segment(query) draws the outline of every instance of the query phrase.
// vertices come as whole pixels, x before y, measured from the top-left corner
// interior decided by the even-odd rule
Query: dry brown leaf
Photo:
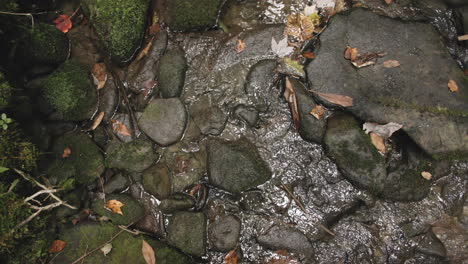
[[[112,244],[110,243],[105,244],[102,248],[99,249],[103,252],[104,256],[108,256],[107,255],[112,249]]]
[[[317,104],[311,111],[310,114],[314,116],[317,120],[320,120],[325,114],[325,112],[326,108],[322,106]]]
[[[65,147],[62,154],[62,158],[68,158],[71,154],[71,149],[69,147]]]
[[[246,45],[241,39],[237,39],[237,42],[235,46],[234,45],[234,49],[238,54],[245,50],[246,46]]]
[[[104,208],[108,209],[112,212],[118,214],[123,215],[123,213],[121,209],[121,207],[125,205],[125,204],[117,200],[109,200],[104,206]]]
[[[400,66],[400,62],[396,60],[388,60],[384,62],[383,65],[386,68],[391,68],[398,67]]]
[[[382,153],[386,153],[386,148],[385,143],[382,137],[375,133],[370,133],[371,143],[375,146],[378,151]]]
[[[237,264],[237,252],[234,250],[230,250],[232,251],[228,252],[226,256],[224,257],[223,264]]]
[[[189,195],[194,197],[197,192],[201,187],[201,184],[197,184],[189,191]]]
[[[344,53],[344,57],[346,60],[350,60],[351,58],[351,54],[352,48],[348,46],[347,46]]]
[[[449,80],[448,85],[449,90],[454,93],[457,92],[458,92],[458,87],[457,83],[453,80]]]
[[[358,57],[358,49],[356,48],[352,48],[351,50],[350,59],[351,61],[355,61]]]
[[[432,174],[429,172],[425,171],[424,170],[421,174],[422,177],[427,180],[431,180],[432,178]]]
[[[390,4],[394,1],[392,0],[385,0],[385,3],[389,5]]]
[[[65,247],[67,243],[61,240],[54,240],[50,245],[48,251],[50,253],[54,253],[62,251],[64,247]]]
[[[460,41],[464,41],[468,40],[468,35],[460,35],[462,36],[458,36],[458,40]]]
[[[154,36],[153,36],[142,50],[140,51],[135,60],[138,61],[140,60],[147,55],[152,46],[154,38]]]
[[[125,124],[117,120],[111,120],[112,129],[117,133],[124,136],[131,136],[131,134],[127,127],[126,128]]]
[[[337,94],[325,93],[318,92],[313,90],[309,90],[312,92],[316,94],[321,98],[331,103],[345,107],[349,107],[353,106],[353,100],[351,97]]]
[[[89,130],[95,130],[99,125],[102,121],[105,113],[104,112],[100,112],[94,119],[93,122],[90,127]]]
[[[92,70],[91,69],[91,74],[93,78],[93,81],[96,86],[98,90],[103,88],[107,80],[107,70],[105,64],[106,63],[96,63],[95,65],[94,63]]]
[[[155,253],[152,247],[144,240],[142,240],[142,253],[146,263],[149,264],[155,264],[156,262],[156,258]]]
[[[316,55],[312,52],[306,52],[302,53],[302,55],[303,57],[308,59],[312,59],[316,58]]]
[[[399,130],[404,126],[402,125],[394,122],[390,122],[384,125],[381,125],[377,123],[367,122],[363,124],[363,129],[367,135],[371,132],[378,134],[381,137],[386,140],[387,139],[394,133]]]
[[[299,129],[300,122],[298,108],[296,95],[293,87],[291,83],[288,78],[286,78],[286,82],[284,94],[283,94],[286,100],[289,104],[291,110],[294,126],[297,129]]]

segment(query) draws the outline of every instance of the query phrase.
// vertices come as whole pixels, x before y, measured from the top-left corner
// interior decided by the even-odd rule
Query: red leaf
[[[69,29],[73,28],[72,27],[72,23],[70,19],[67,15],[60,15],[52,22],[57,25],[55,27],[64,33],[67,33]]]
[[[62,157],[63,158],[68,158],[71,154],[71,149],[68,147],[66,147],[63,152]]]
[[[54,240],[49,247],[48,252],[50,253],[54,253],[59,252],[66,246],[66,242],[59,240]]]

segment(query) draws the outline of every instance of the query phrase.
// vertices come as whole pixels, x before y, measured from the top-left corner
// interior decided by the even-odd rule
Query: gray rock
[[[109,78],[106,82],[105,86],[102,89],[98,90],[99,98],[99,104],[97,113],[102,112],[104,112],[103,122],[109,122],[110,120],[114,115],[116,111],[119,104],[119,98],[118,89],[116,88],[113,80]]]
[[[186,194],[178,193],[171,196],[166,199],[162,200],[159,206],[159,209],[163,212],[167,214],[171,214],[177,211],[181,211],[190,209],[190,208],[194,207],[195,203],[195,201],[193,197]]]
[[[189,254],[197,256],[201,256],[205,254],[206,240],[206,236],[205,232],[206,228],[206,218],[203,213],[183,212],[178,212],[172,216],[169,220],[168,229],[168,243],[176,247]]]
[[[151,101],[144,111],[138,122],[140,128],[153,140],[160,145],[167,146],[172,144],[180,140],[186,127],[187,119],[187,114],[184,106],[179,98],[173,98],[169,99],[158,99]]]
[[[104,185],[104,189],[105,193],[110,194],[110,193],[119,192],[123,190],[127,187],[129,182],[128,181],[127,177],[123,174],[121,173],[119,173],[115,175]]]
[[[217,105],[213,103],[209,97],[205,96],[200,99],[192,104],[190,108],[190,113],[194,121],[204,135],[218,135],[222,133],[226,124],[227,117],[221,109]]]
[[[118,140],[114,140],[108,144],[108,146],[106,150],[107,154],[106,158],[106,162],[109,168],[113,168],[126,170],[130,172],[140,172],[146,169],[156,162],[158,157],[154,150],[154,147],[152,142],[148,140],[139,139],[126,143],[122,143]]]
[[[315,59],[307,66],[308,77],[314,90],[350,96],[354,99],[354,106],[347,109],[361,119],[381,123],[396,122],[403,125],[403,130],[420,146],[428,153],[439,158],[462,158],[468,151],[468,139],[465,135],[468,128],[468,85],[456,63],[450,56],[440,39],[439,35],[430,24],[416,23],[403,23],[399,21],[379,16],[371,12],[359,9],[354,11],[348,16],[340,15],[334,16],[328,28],[321,36],[321,47]],[[360,53],[371,52],[387,52],[386,56],[378,60],[377,65],[357,69],[343,57],[343,51],[346,46],[358,48]],[[385,68],[381,62],[391,59],[398,60],[402,66],[394,68]],[[450,79],[455,80],[460,89],[458,93],[451,93],[447,88],[447,84]],[[402,36],[413,36],[410,38],[402,38]],[[324,101],[327,106],[333,106]]]
[[[144,170],[142,183],[146,191],[153,195],[159,199],[163,199],[167,197],[171,194],[171,177],[170,173],[168,169],[164,164],[159,163],[145,171]]]
[[[269,93],[275,87],[272,87],[276,75],[275,71],[276,65],[276,60],[262,60],[254,65],[250,70],[247,76],[246,81],[245,88],[245,92],[256,109],[261,112],[265,112],[269,110],[270,103],[267,96],[264,95]]]
[[[228,216],[221,217],[217,219],[213,222],[208,225],[208,238],[213,250],[225,252],[232,250],[236,247],[240,235],[241,225],[240,221],[237,217],[230,215],[226,215]]]
[[[267,181],[271,178],[271,172],[267,165],[260,156],[254,144],[245,138],[234,141],[224,141],[217,139],[210,140],[208,144],[208,159],[207,163],[208,169],[208,175],[210,183],[220,188],[236,194],[261,184]]]
[[[258,111],[250,107],[244,106],[246,105],[239,105],[234,109],[234,113],[237,117],[239,119],[243,121],[248,125],[251,127],[255,127],[258,121],[259,115]]]
[[[171,49],[164,54],[160,61],[157,74],[160,92],[162,98],[166,98],[179,97],[181,94],[183,89],[185,78],[185,74],[187,69],[187,65],[184,51],[181,49]]]
[[[259,244],[273,250],[285,250],[310,256],[313,252],[312,244],[308,241],[307,237],[298,230],[288,226],[282,225],[274,225],[264,234],[259,235],[257,238]]]
[[[430,231],[429,232],[423,235],[416,238],[414,239],[416,240],[418,244],[416,248],[416,250],[422,253],[439,257],[446,257],[446,250],[444,246],[440,240],[438,240],[436,236]]]
[[[173,0],[168,2],[167,8],[167,12],[165,20],[172,30],[183,31],[199,30],[213,27],[216,23],[219,9],[224,1],[218,0],[199,0],[195,2],[191,0]]]

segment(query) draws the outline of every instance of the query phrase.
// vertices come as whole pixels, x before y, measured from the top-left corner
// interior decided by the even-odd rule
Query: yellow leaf
[[[322,106],[317,104],[311,111],[310,114],[314,116],[317,120],[319,120],[324,116],[326,108]]]
[[[382,153],[386,153],[386,149],[385,144],[383,138],[378,135],[377,134],[372,132],[373,133],[370,133],[371,142],[376,148],[376,149]]]
[[[147,264],[155,264],[156,262],[156,258],[155,253],[152,247],[144,240],[142,240],[142,254]]]
[[[449,80],[448,85],[449,90],[454,93],[457,92],[458,92],[458,87],[457,83],[453,80]]]
[[[121,207],[125,205],[125,204],[117,200],[109,200],[104,206],[104,208],[108,209],[114,213],[118,214],[123,215],[123,213],[121,209]]]

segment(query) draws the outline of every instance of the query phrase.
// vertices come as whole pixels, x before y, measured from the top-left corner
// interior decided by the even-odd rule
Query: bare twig
[[[33,28],[34,26],[34,21],[33,14],[31,13],[20,13],[12,12],[0,11],[0,14],[11,15],[22,16],[26,16],[30,17],[31,21],[31,24]]]

